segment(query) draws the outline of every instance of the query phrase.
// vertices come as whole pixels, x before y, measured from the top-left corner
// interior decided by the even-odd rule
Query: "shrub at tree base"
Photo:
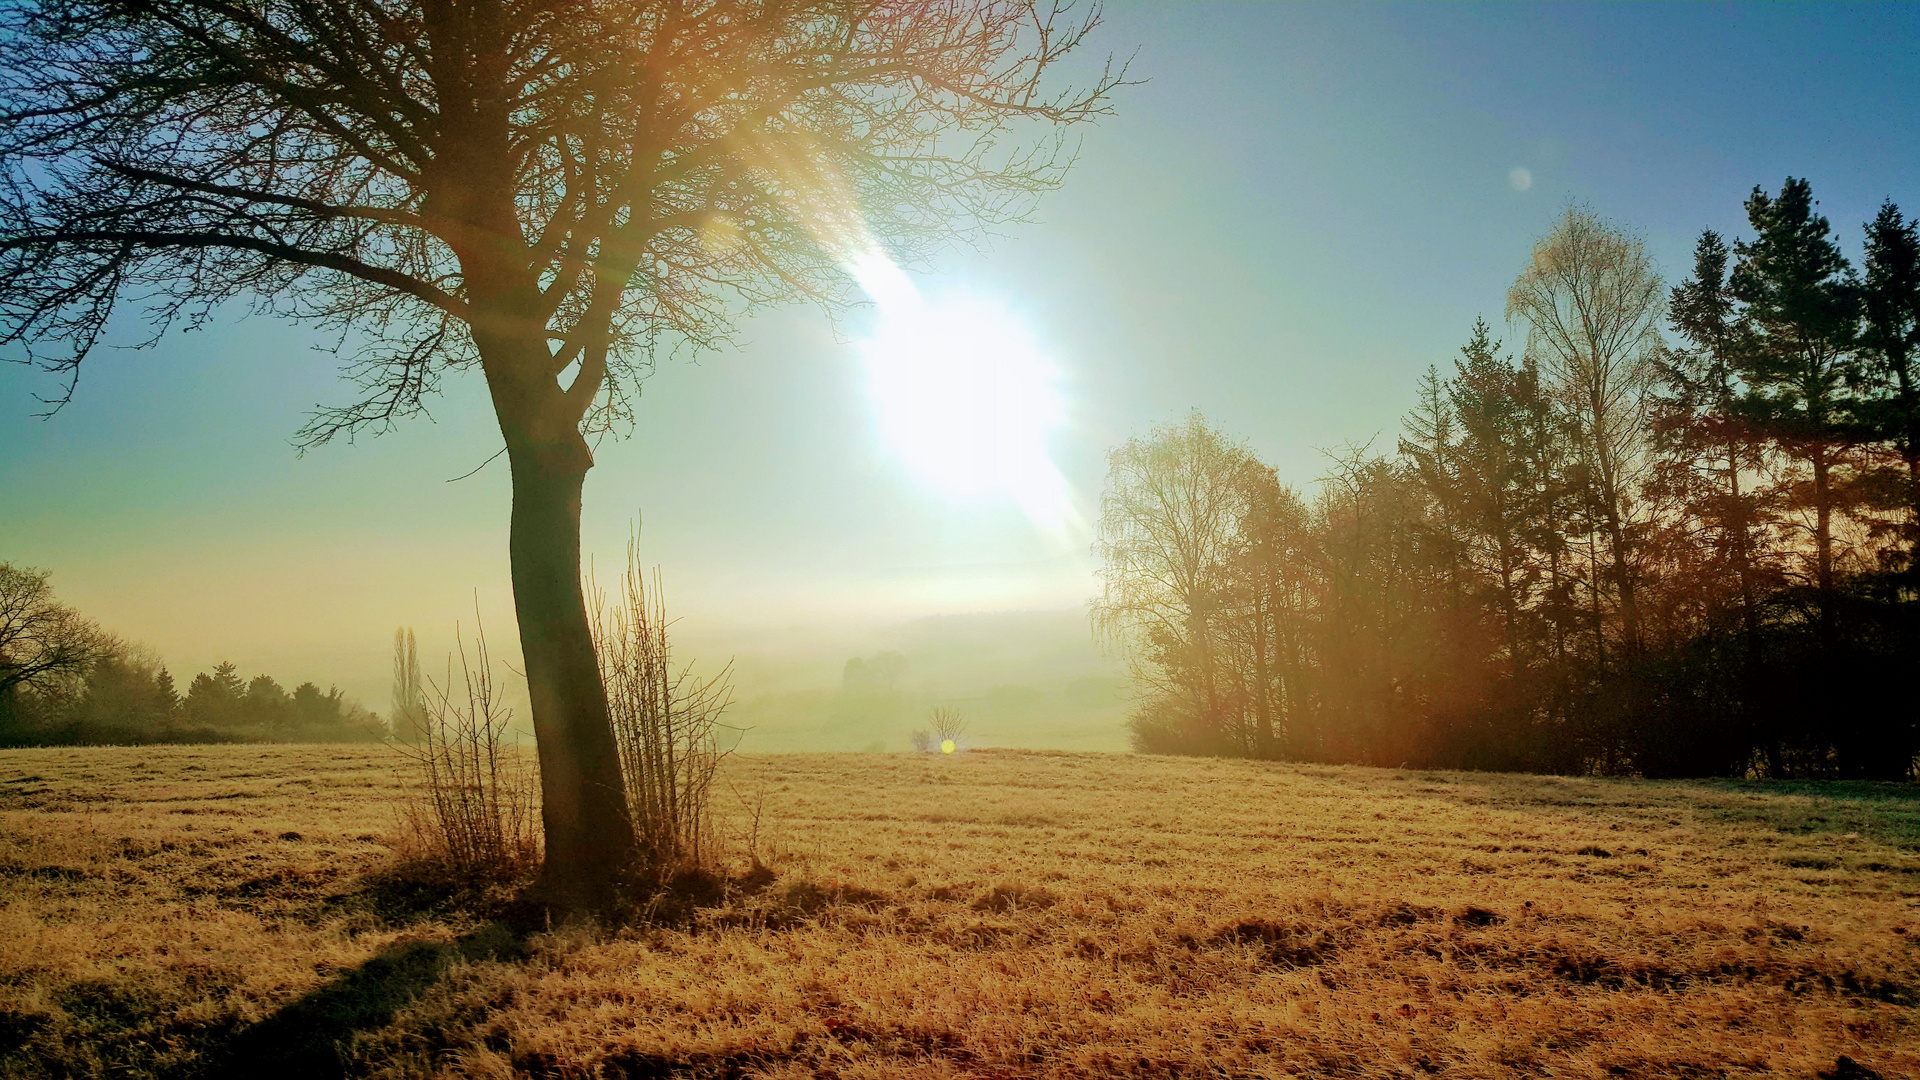
[[[723,756],[714,739],[720,716],[731,702],[730,664],[708,679],[694,677],[690,664],[675,670],[657,568],[650,592],[635,537],[629,541],[627,568],[620,581],[620,603],[609,608],[595,590],[595,648],[606,689],[626,786],[626,807],[640,862],[632,869],[647,887],[665,884],[677,876],[712,870],[716,853],[709,804],[714,772]]]
[[[397,849],[406,865],[461,885],[484,886],[512,881],[530,873],[540,864],[536,770],[515,744],[510,726],[511,712],[497,705],[485,639],[482,635],[477,646],[477,666],[469,665],[465,648],[461,645],[462,696],[454,696],[450,669],[445,684],[419,699],[422,708],[410,712],[417,726],[401,746],[410,763],[407,800],[401,805]],[[410,637],[397,640],[397,649],[411,644]]]

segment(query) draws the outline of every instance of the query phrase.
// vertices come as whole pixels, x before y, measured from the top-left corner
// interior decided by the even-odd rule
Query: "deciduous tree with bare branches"
[[[334,331],[361,398],[318,413],[299,436],[306,446],[385,427],[418,411],[445,372],[478,367],[490,391],[512,473],[511,570],[541,767],[547,860],[541,887],[557,904],[602,905],[633,854],[621,774],[579,580],[579,512],[593,436],[631,422],[638,381],[661,350],[719,345],[743,308],[804,297],[830,307],[847,301],[845,266],[865,256],[913,260],[942,242],[1021,218],[1071,161],[1065,130],[1104,113],[1123,72],[1096,68],[1079,88],[1053,89],[1053,73],[1097,25],[1098,12],[996,0],[752,2],[597,0],[43,0],[9,5],[0,16],[0,341],[65,379],[58,406],[123,302],[141,306],[153,331],[208,320],[222,302],[243,297]]]
[[[91,620],[57,601],[50,584],[50,571],[0,562],[0,716],[7,709],[14,694],[23,689],[45,689],[66,680],[81,679],[95,663],[113,654],[120,643]]]
[[[1528,356],[1538,362],[1576,430],[1576,447],[1585,467],[1605,533],[1626,646],[1630,653],[1640,646],[1641,633],[1630,532],[1635,484],[1648,459],[1648,403],[1660,341],[1658,325],[1665,312],[1663,285],[1640,241],[1582,208],[1569,208],[1551,231],[1536,244],[1531,261],[1508,292],[1507,316],[1526,325]]]
[[[1180,424],[1162,426],[1111,450],[1095,549],[1101,560],[1102,591],[1090,609],[1095,633],[1125,654],[1141,687],[1165,706],[1189,713],[1206,730],[1237,726],[1239,711],[1223,656],[1242,538],[1240,529],[1252,506],[1261,465],[1244,445],[1220,434],[1196,411]]]

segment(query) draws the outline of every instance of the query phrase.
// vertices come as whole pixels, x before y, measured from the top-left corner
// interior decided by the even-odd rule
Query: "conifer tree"
[[[1831,234],[1828,219],[1816,213],[1809,182],[1789,176],[1776,196],[1755,187],[1745,206],[1755,239],[1735,245],[1738,260],[1729,278],[1728,292],[1745,306],[1742,319],[1749,329],[1738,352],[1740,376],[1747,386],[1741,410],[1785,452],[1806,464],[1811,474],[1811,489],[1804,501],[1814,511],[1815,581],[1823,622],[1831,621],[1835,599],[1833,518],[1839,506],[1835,469],[1844,466],[1849,445],[1849,383],[1859,375],[1853,348],[1861,294],[1853,271]]]
[[[1542,406],[1538,368],[1531,360],[1519,366],[1499,356],[1500,342],[1493,340],[1485,320],[1477,320],[1470,341],[1462,347],[1449,388],[1449,402],[1457,417],[1459,436],[1455,482],[1465,518],[1476,536],[1483,566],[1496,586],[1511,674],[1519,678],[1528,660],[1521,614],[1531,590],[1531,576],[1523,539],[1534,526],[1538,509],[1527,466],[1534,454],[1528,443],[1534,432],[1530,420]]]
[[[1667,351],[1659,364],[1667,392],[1662,398],[1659,425],[1668,460],[1679,465],[1686,475],[1674,479],[1683,503],[1712,529],[1725,566],[1737,580],[1741,622],[1750,645],[1757,630],[1757,573],[1754,556],[1762,499],[1745,479],[1761,467],[1759,448],[1740,411],[1741,388],[1737,370],[1738,354],[1748,335],[1727,281],[1730,253],[1719,234],[1706,229],[1696,243],[1693,275],[1672,290],[1669,307],[1673,327],[1692,348]]]
[[[1908,572],[1920,571],[1920,372],[1914,369],[1920,362],[1920,221],[1905,219],[1898,207],[1888,200],[1865,229],[1862,356],[1868,367],[1871,398],[1861,405],[1867,427],[1875,437],[1892,445],[1905,466],[1906,554]]]

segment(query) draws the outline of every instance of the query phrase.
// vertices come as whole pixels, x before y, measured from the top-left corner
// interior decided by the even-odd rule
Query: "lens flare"
[[[874,254],[852,260],[849,268],[878,309],[874,328],[860,344],[883,437],[910,471],[951,498],[970,501],[1011,498],[1036,525],[1053,533],[1063,530],[1076,518],[1067,484],[1048,451],[1047,438],[1066,419],[1058,372],[1039,349],[1030,332],[1002,306],[974,296],[928,300],[886,256]]]

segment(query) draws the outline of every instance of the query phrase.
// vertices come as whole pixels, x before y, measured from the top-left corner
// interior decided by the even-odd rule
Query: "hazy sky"
[[[985,251],[953,251],[916,282],[930,296],[961,290],[1005,307],[1060,369],[1068,418],[1050,446],[1082,516],[1094,515],[1107,447],[1194,407],[1252,444],[1298,486],[1319,475],[1319,448],[1374,438],[1389,449],[1420,369],[1448,362],[1477,314],[1499,325],[1505,289],[1552,218],[1575,199],[1641,233],[1670,281],[1683,276],[1699,229],[1743,235],[1742,199],[1753,186],[1805,175],[1854,254],[1861,224],[1886,196],[1920,211],[1920,7],[1906,6],[1112,6],[1097,46],[1137,58],[1114,117],[1087,131],[1079,164],[1037,217]],[[103,350],[88,362],[75,402],[50,422],[29,419],[50,379],[9,364],[0,370],[0,558],[53,568],[59,594],[120,632],[158,648],[181,678],[226,657],[284,680],[336,681],[380,707],[391,628],[409,622],[442,646],[479,596],[496,644],[513,653],[507,588],[505,460],[451,485],[501,445],[477,374],[451,377],[429,423],[297,457],[288,442],[309,408],[349,394],[301,326],[237,317],[143,352]],[[1086,531],[1039,531],[1010,501],[954,501],[911,476],[881,437],[858,348],[810,309],[767,313],[743,327],[740,349],[664,365],[646,385],[634,438],[601,445],[586,491],[586,544],[603,566],[620,561],[628,521],[644,509],[647,559],[661,563],[685,632],[714,649],[754,649],[800,627],[817,643],[920,614],[1081,606],[1093,591]]]

